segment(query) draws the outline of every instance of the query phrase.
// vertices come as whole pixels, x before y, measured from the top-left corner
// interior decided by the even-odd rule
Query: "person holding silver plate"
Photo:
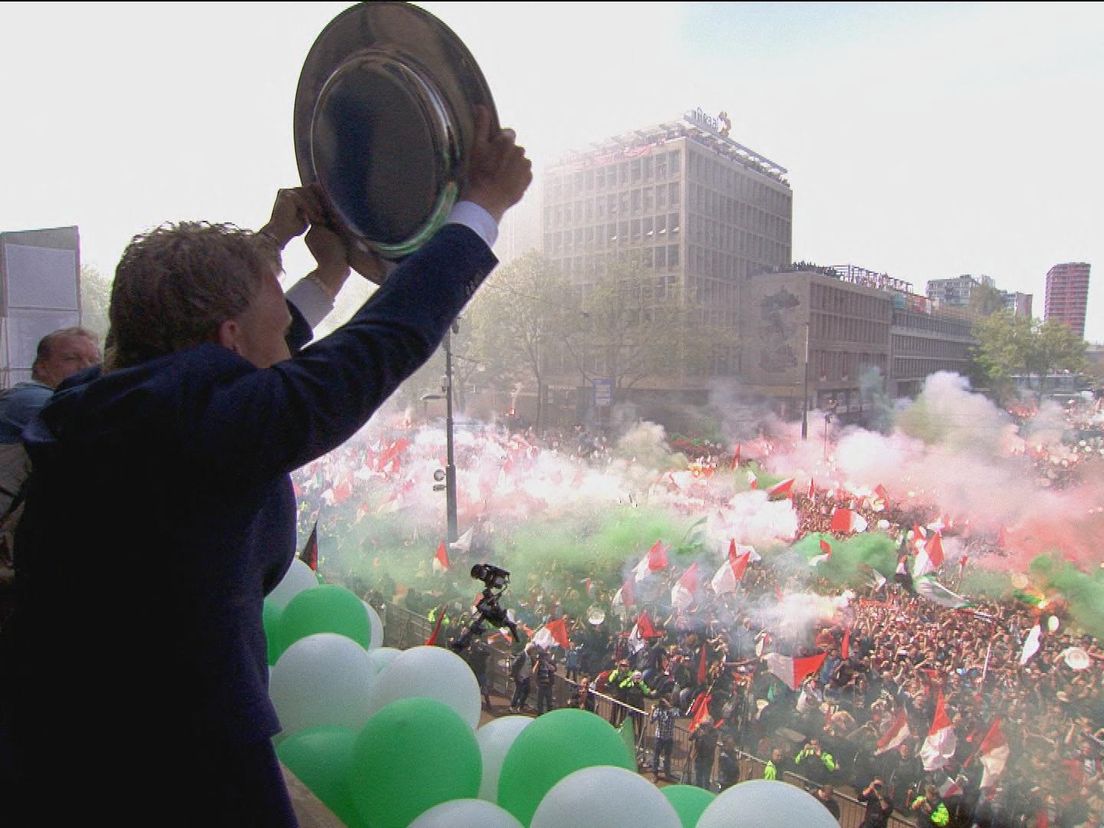
[[[263,233],[195,221],[162,226],[134,239],[120,261],[113,286],[106,363],[66,382],[30,427],[26,439],[35,470],[16,549],[17,610],[4,649],[0,766],[10,787],[4,805],[12,825],[67,824],[106,819],[111,825],[292,826],[297,824],[271,740],[280,727],[269,697],[262,602],[292,564],[296,543],[295,504],[289,473],[351,438],[400,384],[432,355],[456,317],[497,263],[491,249],[502,215],[521,198],[532,179],[530,162],[510,131],[497,128],[492,104],[475,99],[460,116],[455,103],[446,104],[447,116],[466,123],[448,134],[456,140],[455,193],[434,201],[434,221],[385,279],[379,247],[357,233],[325,175],[313,176],[302,189],[283,191]],[[278,283],[281,244],[304,232],[319,265],[310,281],[328,299],[351,267],[383,284],[344,326],[303,349],[302,317],[289,309]],[[366,4],[355,15],[425,15],[386,4]]]

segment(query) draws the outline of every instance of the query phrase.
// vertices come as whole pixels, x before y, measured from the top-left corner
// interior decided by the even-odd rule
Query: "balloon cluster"
[[[462,658],[445,648],[421,646],[402,651],[382,646],[382,623],[373,609],[343,587],[319,584],[309,568],[297,559],[279,586],[266,598],[264,622],[269,643],[270,695],[284,729],[276,741],[279,760],[349,828],[522,828],[561,828],[576,825],[598,828],[644,825],[654,828],[687,828],[738,825],[819,827],[836,824],[829,813],[811,795],[784,783],[744,782],[718,795],[692,786],[676,785],[660,789],[636,772],[635,758],[621,735],[604,719],[584,710],[566,707],[535,718],[508,715],[479,726],[481,699],[476,678]]]

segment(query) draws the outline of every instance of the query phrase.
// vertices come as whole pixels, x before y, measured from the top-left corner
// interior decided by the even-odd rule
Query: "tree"
[[[82,265],[80,271],[80,285],[81,303],[80,324],[97,335],[102,340],[109,330],[109,318],[108,314],[113,279],[104,276],[95,266]]]
[[[496,380],[506,386],[523,384],[531,379],[536,391],[536,428],[540,428],[544,419],[548,350],[553,342],[563,338],[565,320],[579,315],[578,309],[567,304],[564,284],[552,263],[539,252],[531,251],[495,272],[473,301],[465,315],[467,334],[465,349],[470,360],[483,364]]]
[[[979,283],[974,285],[970,294],[969,307],[976,315],[984,317],[1006,309],[1005,300],[1003,292],[991,285],[984,283]]]
[[[978,321],[972,330],[978,343],[974,351],[974,361],[991,386],[999,393],[1013,385],[1013,376],[1038,377],[1044,391],[1046,376],[1056,371],[1080,372],[1086,367],[1085,343],[1064,324],[1051,320],[1042,323],[1013,315],[1007,311],[1000,311]]]

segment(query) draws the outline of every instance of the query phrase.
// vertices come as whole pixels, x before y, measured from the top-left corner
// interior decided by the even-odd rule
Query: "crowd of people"
[[[528,578],[510,605],[528,634],[561,617],[567,623],[571,646],[541,649],[530,642],[514,663],[523,671],[566,669],[567,677],[587,684],[569,703],[582,707],[591,689],[649,713],[633,723],[653,751],[648,772],[669,779],[672,724],[680,718],[692,726],[692,780],[704,786],[735,784],[740,774],[733,757],[740,751],[767,760],[766,778],[797,773],[824,802],[839,790],[849,790],[867,806],[866,826],[884,825],[893,810],[932,825],[1100,826],[1104,812],[1104,691],[1100,677],[1104,646],[1072,617],[1061,595],[1038,601],[1023,593],[957,602],[919,594],[910,575],[916,564],[915,532],[940,520],[939,510],[897,507],[886,493],[860,498],[815,486],[786,493],[797,516],[797,540],[810,534],[845,543],[847,533],[832,533],[833,515],[843,502],[896,550],[897,577],[876,577],[845,590],[810,566],[802,573],[768,555],[749,567],[735,589],[718,594],[705,580],[687,606],[671,595],[686,567],[668,566],[639,581],[637,601],[628,605],[615,594],[620,580],[577,579],[554,562]],[[408,590],[398,596],[410,610],[430,612],[444,605],[457,629],[465,624],[464,604],[445,587],[420,593]],[[703,440],[704,449],[690,462],[713,473],[761,469]],[[834,608],[800,625],[785,622],[784,598],[797,593],[804,600],[827,599]],[[771,654],[795,660],[823,656],[813,671],[789,681],[772,667]],[[924,745],[937,723],[937,712],[948,720],[955,741],[934,757]],[[966,554],[939,575],[952,586],[961,580]],[[999,762],[990,756],[994,742],[1007,745],[1007,758]],[[512,711],[525,710],[528,688],[513,699]],[[1000,556],[1001,539],[988,537],[983,547]],[[376,598],[396,598],[393,584],[376,592]],[[959,531],[953,525],[940,527],[948,541]],[[647,616],[648,635],[640,635],[641,615]]]

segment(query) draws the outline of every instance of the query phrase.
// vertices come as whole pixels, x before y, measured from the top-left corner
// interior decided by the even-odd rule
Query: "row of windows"
[[[558,175],[553,173],[549,179],[546,197],[553,201],[559,201],[595,191],[654,181],[661,181],[674,177],[681,177],[681,149],[669,150],[654,150],[641,157],[615,163],[605,163],[599,167]]]
[[[678,239],[681,231],[679,213],[664,214],[600,225],[546,233],[544,237],[544,251],[552,256],[577,250],[598,250],[631,245],[649,245]]]
[[[688,192],[687,209],[724,225],[736,226],[755,231],[779,240],[789,240],[791,229],[791,223],[788,216],[778,216],[744,202],[722,196],[695,185],[689,185]]]
[[[748,253],[741,257],[694,245],[687,245],[687,273],[699,276],[709,277],[731,281],[743,280],[752,273],[760,271],[768,256],[782,255],[774,244],[758,237],[749,237]]]
[[[589,224],[612,218],[620,218],[632,215],[642,215],[679,207],[681,195],[681,183],[676,181],[668,184],[639,188],[561,203],[545,205],[545,225],[554,228]]]
[[[858,380],[864,373],[875,369],[884,374],[887,363],[886,355],[874,353],[861,353],[834,351],[812,350],[810,354],[810,372],[812,377],[821,382]]]
[[[601,277],[617,269],[617,263],[625,259],[624,254],[608,252],[553,258],[564,274],[575,279],[582,277]],[[680,249],[678,245],[667,245],[635,251],[629,259],[630,267],[659,270],[678,269],[680,262]]]
[[[893,341],[895,356],[920,356],[941,357],[959,360],[967,358],[969,347],[966,343],[936,338],[904,336],[894,336]]]
[[[925,377],[940,371],[949,371],[962,372],[966,359],[957,360],[951,359],[927,359],[903,357],[895,357],[893,361],[894,373],[894,378]]]
[[[892,317],[892,324],[894,328],[902,328],[925,331],[966,338],[970,338],[971,323],[925,314],[894,310]]]
[[[888,298],[865,295],[860,293],[813,282],[811,286],[810,304],[812,310],[823,310],[855,317],[859,317],[887,322],[892,307]]]
[[[819,313],[811,313],[810,340],[881,344],[888,344],[889,328],[887,323],[847,316]]]
[[[741,166],[721,162],[710,157],[696,152],[690,152],[688,156],[687,180],[707,185],[725,195],[733,196],[739,201],[747,202],[761,206],[773,213],[786,215],[790,213],[792,201],[790,192],[784,189],[780,190],[756,178],[754,174],[748,172]]]
[[[690,214],[687,220],[687,237],[689,241],[704,245],[725,252],[740,254],[745,257],[775,265],[785,265],[789,263],[790,253],[789,238],[777,241],[764,237],[762,233],[755,234],[747,231],[725,226],[704,217]]]

